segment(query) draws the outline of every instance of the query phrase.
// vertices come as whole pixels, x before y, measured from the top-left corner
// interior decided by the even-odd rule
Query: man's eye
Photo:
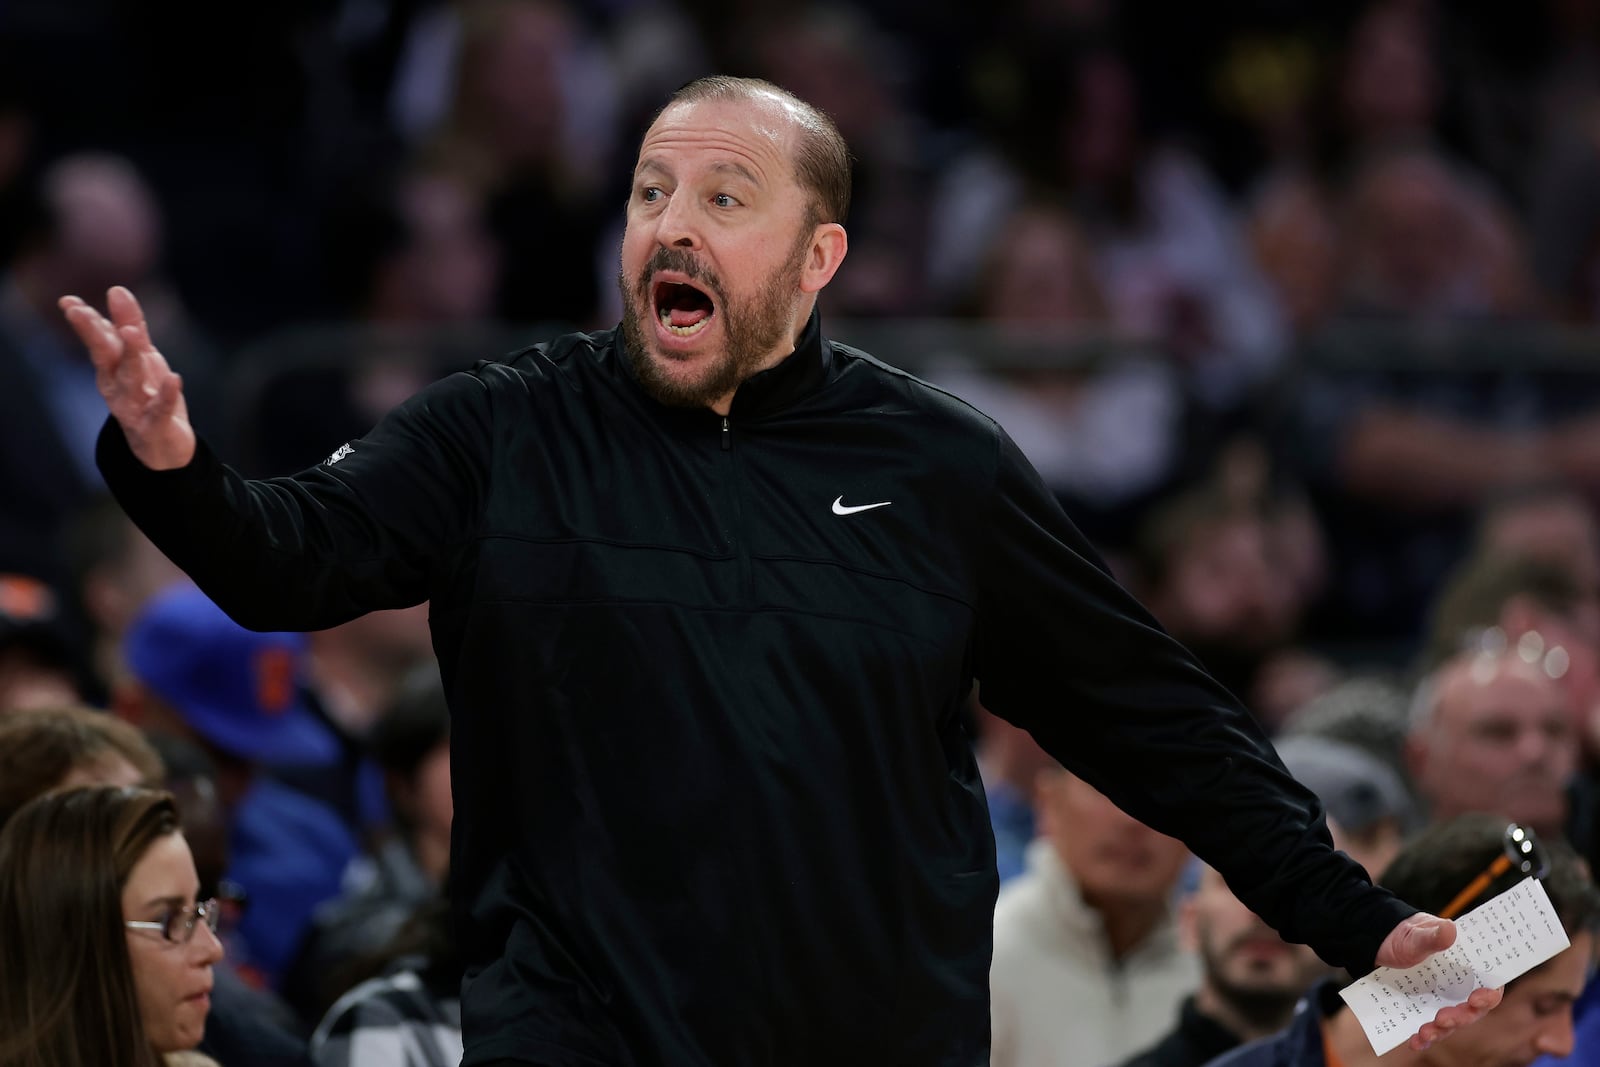
[[[716,194],[713,198],[713,202],[719,207],[730,207],[735,206],[738,202],[731,196],[727,194]]]
[[[660,199],[663,194],[659,187],[645,187],[640,194],[642,200],[647,203],[653,203]]]

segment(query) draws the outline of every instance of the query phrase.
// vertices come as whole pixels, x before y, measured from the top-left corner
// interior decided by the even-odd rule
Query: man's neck
[[[1290,1001],[1281,1016],[1267,1022],[1252,1018],[1237,1010],[1207,977],[1195,993],[1195,1006],[1199,1012],[1213,1020],[1238,1038],[1241,1044],[1267,1037],[1277,1033],[1287,1026],[1293,1015],[1294,1001]]]
[[[805,300],[787,335],[790,339],[788,347],[780,347],[769,353],[745,375],[745,380],[779,365],[796,351],[808,325],[815,306],[815,297]],[[719,416],[728,417],[738,386],[734,390],[711,402],[710,409]]]
[[[1109,950],[1113,959],[1121,961],[1147,942],[1168,915],[1167,906],[1159,902],[1152,903],[1119,901],[1110,902],[1094,900],[1085,895],[1084,902],[1099,915],[1106,934]]]

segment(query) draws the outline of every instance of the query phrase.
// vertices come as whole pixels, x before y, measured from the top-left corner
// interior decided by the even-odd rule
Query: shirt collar
[[[814,308],[791,354],[778,364],[752,375],[740,385],[733,399],[731,415],[740,418],[757,417],[787,408],[821,386],[827,378],[831,364],[831,348],[821,336],[819,312]]]
[[[1080,887],[1047,837],[1036,837],[1028,846],[1025,853],[1027,870],[1041,881],[1051,908],[1062,929],[1074,937],[1099,946],[1102,951],[1110,951],[1104,922],[1099,913],[1084,900]],[[1169,903],[1160,921],[1145,940],[1131,950],[1124,962],[1146,957],[1159,958],[1180,952],[1175,910]]]
[[[736,419],[758,418],[790,407],[823,385],[829,377],[832,363],[832,348],[821,334],[819,313],[814,307],[792,353],[776,365],[756,373],[742,383],[734,395],[729,417]],[[626,343],[624,332],[619,328],[614,333],[620,371],[634,386],[638,384],[630,361],[621,350]],[[683,411],[689,419],[697,419],[710,414],[709,409],[693,412]]]

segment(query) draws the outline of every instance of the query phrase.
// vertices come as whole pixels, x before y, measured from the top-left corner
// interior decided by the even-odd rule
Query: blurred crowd
[[[101,784],[166,789],[195,867],[184,943],[216,976],[204,1049],[224,1065],[373,1063],[373,1032],[453,1065],[460,1049],[451,939],[440,905],[450,856],[449,730],[422,606],[311,635],[247,633],[220,613],[104,498],[93,450],[104,413],[87,360],[54,307],[58,296],[134,287],[203,434],[250,475],[284,473],[318,461],[432,378],[567,329],[613,326],[622,210],[638,136],[672,88],[710,70],[767,77],[833,114],[855,153],[849,258],[821,301],[825,330],[931,379],[1000,419],[1129,587],[1259,716],[1293,772],[1323,797],[1340,844],[1379,878],[1407,848],[1448,869],[1490,862],[1510,821],[1545,841],[1574,947],[1589,961],[1593,887],[1566,862],[1600,858],[1600,1],[1054,0],[786,3],[763,0],[323,0],[239,7],[223,40],[198,4],[20,0],[0,6],[0,824],[66,789]],[[1312,956],[1275,941],[1184,848],[1133,823],[980,704],[970,722],[990,795],[1002,879],[994,970],[995,1064],[1108,1067],[1167,1037],[1152,1064],[1193,1063],[1288,1025],[1292,1005],[1330,976]],[[1600,1048],[1543,969],[1522,988],[1558,1010],[1491,1015],[1479,1037],[1507,1041],[1505,1063]],[[1397,882],[1428,908],[1438,888],[1401,864]],[[20,958],[0,944],[0,1013]]]

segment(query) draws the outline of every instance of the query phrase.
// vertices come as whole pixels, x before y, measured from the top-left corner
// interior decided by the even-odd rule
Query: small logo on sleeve
[[[327,465],[331,466],[337,463],[344,458],[353,453],[354,450],[352,444],[346,443],[337,448],[325,461]]]

